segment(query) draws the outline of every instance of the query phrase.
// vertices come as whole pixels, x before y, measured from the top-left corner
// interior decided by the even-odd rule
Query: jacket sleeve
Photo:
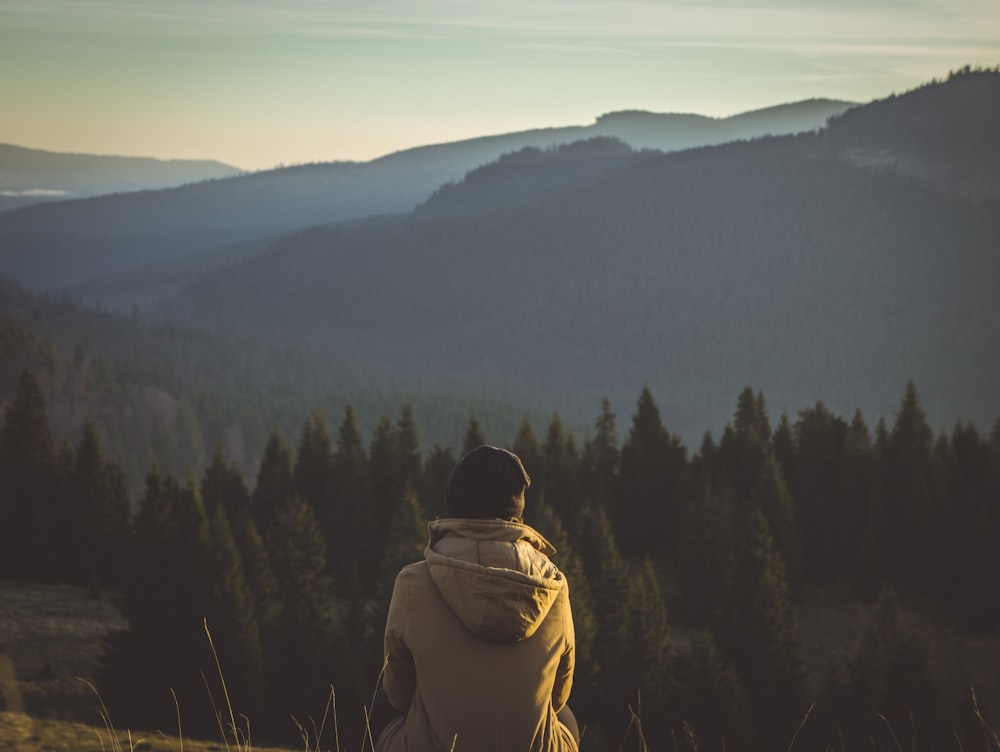
[[[415,692],[416,682],[416,673],[413,658],[404,641],[404,631],[408,606],[408,582],[404,571],[397,576],[391,600],[387,619],[384,642],[385,662],[382,683],[391,705],[398,710],[405,713],[408,709]]]
[[[565,645],[564,651],[559,662],[552,692],[552,705],[557,713],[568,703],[571,691],[575,667],[575,631],[569,597],[568,583],[562,596],[565,600],[563,604],[563,614]]]

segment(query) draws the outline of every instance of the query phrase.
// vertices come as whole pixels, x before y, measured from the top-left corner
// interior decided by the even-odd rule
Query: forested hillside
[[[839,411],[890,417],[895,396],[910,377],[923,385],[936,431],[964,418],[984,427],[1000,412],[1000,321],[993,287],[1000,274],[995,238],[1000,235],[1000,198],[956,196],[949,186],[982,181],[990,170],[967,156],[1000,153],[1000,135],[976,148],[955,145],[950,184],[857,162],[858,147],[877,142],[887,154],[908,155],[908,164],[941,165],[943,146],[924,152],[906,130],[855,126],[857,108],[820,133],[752,141],[670,154],[622,154],[614,142],[595,142],[569,149],[516,152],[440,191],[410,214],[317,228],[279,240],[265,253],[206,273],[161,302],[160,314],[242,333],[301,337],[458,390],[476,390],[576,419],[605,394],[619,405],[646,383],[659,391],[679,433],[690,443],[727,419],[719,407],[748,380],[764,386],[778,410],[790,410],[820,395]],[[958,87],[958,102],[935,116],[963,122],[1000,91],[1000,73],[970,73],[873,106],[875,122],[898,122],[897,106],[909,112],[932,92]],[[264,299],[281,301],[280,307],[262,307]]]
[[[361,704],[370,697],[381,663],[381,633],[397,569],[423,555],[426,519],[442,512],[442,490],[457,456],[485,441],[509,446],[521,456],[532,478],[525,515],[558,549],[556,560],[571,582],[578,655],[572,705],[586,728],[583,749],[597,752],[642,735],[650,750],[755,750],[836,748],[943,749],[957,741],[967,750],[998,724],[1000,619],[995,578],[1000,562],[1000,420],[989,437],[964,424],[935,439],[915,387],[906,387],[893,423],[869,427],[861,413],[845,419],[818,402],[774,423],[763,394],[745,387],[721,436],[691,451],[669,429],[650,390],[642,390],[622,436],[609,404],[598,406],[591,436],[581,442],[554,417],[541,436],[526,423],[512,436],[487,435],[470,419],[461,447],[421,449],[420,428],[409,405],[379,421],[366,442],[349,407],[333,429],[318,412],[308,416],[295,437],[271,433],[254,474],[244,475],[220,446],[202,474],[176,478],[151,465],[136,515],[130,515],[121,468],[106,452],[89,422],[75,444],[56,444],[40,383],[25,369],[5,413],[0,456],[0,578],[118,588],[129,627],[107,642],[98,687],[118,723],[147,728],[173,727],[180,706],[187,736],[218,735],[206,688],[222,697],[205,628],[207,620],[236,712],[249,718],[255,739],[292,742],[300,737],[290,718],[320,718],[333,686],[341,739],[348,749],[361,749]],[[797,613],[805,592],[838,584],[854,594],[848,608],[863,616],[856,641],[842,641],[834,652],[801,640]],[[946,614],[979,659],[958,661],[954,643],[935,644],[928,627],[931,614]]]
[[[332,418],[352,404],[361,430],[370,431],[382,417],[409,402],[422,424],[425,441],[453,447],[463,434],[470,415],[475,413],[486,428],[508,435],[526,418],[538,429],[549,418],[484,396],[447,392],[396,376],[360,359],[339,357],[295,342],[277,343],[207,332],[197,328],[153,320],[137,313],[130,316],[83,308],[68,300],[37,296],[0,277],[0,410],[12,403],[19,374],[27,367],[35,373],[47,402],[56,439],[77,441],[85,421],[90,419],[109,453],[123,467],[133,499],[137,498],[152,457],[167,473],[201,472],[217,444],[247,473],[257,466],[269,432],[276,429],[292,434],[311,411],[319,409]]]

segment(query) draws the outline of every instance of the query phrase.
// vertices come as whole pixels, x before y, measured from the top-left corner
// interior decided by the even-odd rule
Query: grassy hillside
[[[0,685],[3,701],[0,711],[0,748],[44,752],[82,752],[115,748],[102,716],[101,700],[78,678],[93,680],[103,635],[124,625],[108,594],[95,598],[81,588],[65,586],[22,585],[0,581]],[[992,729],[1000,727],[1000,636],[985,637],[957,628],[945,613],[924,604],[910,602],[906,608],[906,617],[922,624],[932,634],[951,691],[975,687],[979,705]],[[805,590],[799,609],[799,632],[810,692],[817,693],[831,666],[843,661],[859,639],[872,609],[856,602],[843,587],[813,586]],[[146,740],[150,746],[137,749],[200,752],[223,750],[217,739],[204,742],[177,738],[175,729],[131,731],[131,741]],[[320,749],[334,749],[332,725],[321,740]],[[687,631],[681,624],[674,630],[678,646],[683,648]],[[120,729],[123,748],[128,749],[128,729]],[[339,718],[341,727],[350,720]],[[271,749],[253,746],[259,752]],[[173,701],[165,694],[164,703]]]

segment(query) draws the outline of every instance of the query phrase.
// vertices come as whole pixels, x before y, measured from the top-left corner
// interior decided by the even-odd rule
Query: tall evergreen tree
[[[407,486],[407,474],[404,468],[399,429],[392,421],[388,414],[384,414],[375,427],[369,450],[370,481],[372,490],[369,505],[362,510],[361,525],[362,539],[365,543],[358,553],[358,570],[362,585],[366,592],[371,592],[378,580],[385,538],[385,526],[392,516],[399,500],[406,491],[414,486]]]
[[[543,500],[542,485],[535,480],[545,477],[545,457],[534,431],[529,421],[525,419],[521,424],[512,444],[511,449],[521,460],[532,482],[525,494],[525,508],[528,515],[532,514],[531,510],[538,508],[538,504]]]
[[[553,561],[566,577],[570,591],[576,643],[576,671],[574,681],[574,708],[586,715],[591,714],[601,700],[598,667],[594,658],[595,642],[597,635],[597,619],[594,611],[593,596],[582,558],[572,542],[569,532],[561,520],[547,504],[542,503],[535,513],[535,527],[556,549]]]
[[[303,425],[297,450],[293,473],[295,494],[310,505],[319,519],[324,517],[323,508],[330,504],[330,490],[333,459],[333,449],[331,440],[322,414],[317,410],[310,414]]]
[[[268,684],[272,691],[271,706],[281,717],[320,718],[331,685],[337,686],[339,678],[355,675],[344,668],[350,657],[342,651],[347,650],[347,641],[343,639],[343,619],[337,608],[332,581],[327,573],[326,544],[312,508],[304,501],[294,497],[291,502],[279,510],[268,539],[277,586],[278,606],[278,641],[267,646]]]
[[[136,521],[131,573],[124,589],[122,608],[129,625],[128,630],[110,640],[99,678],[100,689],[111,705],[121,709],[138,724],[162,726],[176,722],[170,693],[172,689],[185,709],[185,728],[197,733],[211,733],[217,725],[207,702],[202,676],[215,669],[204,628],[204,620],[212,611],[215,555],[208,522],[196,483],[192,479],[182,486],[173,479],[162,476],[155,467],[148,476]]]
[[[74,523],[76,544],[69,548],[77,554],[76,566],[70,570],[85,578],[85,584],[95,588],[104,585],[117,585],[126,566],[125,557],[131,519],[129,499],[124,475],[119,466],[105,455],[93,422],[89,419],[84,422],[81,441],[75,453],[75,467],[70,498],[72,510],[70,518]]]
[[[600,506],[606,510],[610,509],[617,482],[620,460],[615,415],[612,411],[609,400],[606,396],[602,399],[601,412],[595,420],[593,438],[585,443],[583,451],[583,468],[581,493],[587,502]]]
[[[790,596],[783,562],[777,552],[766,520],[762,513],[755,509],[751,517],[751,525],[742,544],[724,609],[713,622],[712,629],[725,655],[731,658],[747,691],[761,744],[764,749],[772,749],[789,741],[804,711],[803,702],[804,673],[798,655],[795,612]]]
[[[561,419],[558,414],[554,414],[550,422],[543,450],[545,456],[544,475],[540,480],[544,499],[562,519],[566,519],[579,512],[581,505],[581,494],[579,482],[579,475],[581,464],[572,435],[565,432]],[[533,483],[539,482],[532,476]]]
[[[572,538],[576,550],[580,552],[584,572],[590,587],[590,594],[597,627],[592,655],[594,679],[601,688],[602,702],[592,710],[598,723],[609,728],[625,728],[628,721],[626,705],[634,700],[634,687],[628,687],[623,674],[625,663],[629,598],[629,570],[618,549],[611,526],[603,509],[588,507],[576,517]]]
[[[230,521],[235,520],[239,516],[250,516],[250,493],[239,467],[227,456],[222,444],[218,444],[203,474],[201,482],[201,495],[207,510],[213,510],[217,506],[222,508]]]
[[[209,515],[209,527],[212,546],[211,597],[205,618],[223,673],[225,687],[216,683],[219,677],[212,673],[210,685],[216,685],[220,700],[226,691],[234,709],[251,718],[261,718],[265,711],[265,685],[263,648],[254,595],[247,581],[241,556],[230,528],[230,523],[222,505],[216,505]]]
[[[50,511],[59,504],[55,497],[59,487],[55,482],[55,443],[51,430],[45,399],[35,375],[26,369],[19,376],[14,400],[6,409],[3,440],[5,455],[0,514],[0,576],[18,580],[48,580],[54,572]]]
[[[936,510],[935,458],[933,448],[933,436],[914,384],[910,382],[907,387],[889,439],[886,471],[885,504],[889,558],[896,581],[908,585],[918,585],[931,575],[932,555],[936,545],[932,528]]]
[[[767,522],[774,541],[776,552],[780,555],[785,566],[786,575],[792,597],[796,594],[801,584],[801,545],[796,504],[786,486],[781,469],[773,454],[769,454],[763,463],[760,474],[751,494],[752,508],[760,510]]]
[[[423,473],[418,498],[422,507],[431,518],[445,514],[445,490],[452,469],[457,462],[449,449],[445,449],[435,444],[428,454],[424,464]]]
[[[644,387],[639,397],[632,424],[621,451],[619,495],[609,513],[622,552],[626,555],[649,553],[662,550],[671,551],[677,540],[677,530],[687,502],[688,489],[686,479],[687,462],[685,449],[678,438],[669,434],[661,420],[659,410],[648,387]]]
[[[371,470],[358,428],[353,408],[348,406],[338,430],[338,436],[331,469],[331,504],[319,512],[319,520],[327,545],[327,560],[334,572],[338,592],[347,600],[353,599],[359,586],[359,552],[368,544],[367,511],[371,503]]]
[[[770,428],[762,394],[756,394],[747,386],[739,395],[733,423],[726,426],[719,447],[720,461],[731,482],[736,503],[741,506],[746,504],[750,494],[759,477],[762,465],[770,452]]]
[[[674,648],[670,636],[670,626],[660,583],[649,557],[645,557],[640,568],[630,580],[625,621],[622,661],[617,667],[617,682],[621,685],[621,696],[638,698],[641,702],[641,719],[645,739],[652,749],[666,748],[669,739],[671,700],[674,688]]]
[[[399,471],[401,475],[399,482],[399,489],[415,489],[419,486],[422,470],[422,463],[418,431],[412,407],[409,403],[404,403],[401,408],[400,415],[397,421],[397,447],[399,458]]]
[[[269,436],[259,468],[255,486],[251,495],[251,507],[255,523],[262,535],[266,537],[274,523],[278,513],[289,505],[295,494],[292,452],[283,436],[275,431]]]
[[[677,569],[680,588],[676,604],[687,622],[702,626],[708,625],[718,618],[737,565],[736,557],[741,528],[730,493],[706,489],[701,496],[691,505],[682,522],[677,558]]]
[[[849,518],[844,507],[849,503],[845,497],[847,425],[843,420],[831,414],[822,403],[817,403],[814,407],[801,411],[796,426],[795,454],[786,476],[792,493],[797,502],[803,537],[804,564],[808,578],[829,581],[843,573],[844,551],[852,548],[860,531],[847,528]],[[777,539],[778,533],[773,520],[769,519]]]
[[[463,439],[461,454],[463,456],[474,449],[487,443],[482,432],[481,427],[478,421],[474,416],[470,416]]]
[[[757,749],[752,718],[746,693],[734,668],[722,658],[711,632],[705,629],[690,642],[690,651],[681,655],[677,659],[678,688],[676,695],[676,706],[671,715],[688,726],[684,737],[690,752],[723,752],[734,749],[750,751]]]

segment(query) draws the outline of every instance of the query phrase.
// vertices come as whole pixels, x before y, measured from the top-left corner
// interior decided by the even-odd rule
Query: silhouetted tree
[[[676,734],[691,752],[723,752],[734,749],[751,751],[757,749],[752,718],[746,693],[734,668],[723,660],[711,631],[704,630],[692,639],[689,651],[678,655],[676,663],[678,689],[675,694],[676,704],[670,715],[680,722],[681,729]]]
[[[597,505],[607,510],[611,506],[617,483],[620,460],[616,426],[616,417],[606,397],[602,399],[601,412],[595,420],[593,438],[585,443],[582,455],[583,466],[581,484],[581,494],[588,503]]]
[[[295,494],[292,451],[282,435],[275,431],[269,436],[259,468],[255,486],[251,495],[251,508],[255,522],[261,534],[266,537],[271,529],[279,512],[290,504]]]
[[[451,471],[457,461],[449,449],[444,449],[435,444],[428,454],[424,464],[423,473],[418,498],[427,515],[432,518],[443,515],[445,511],[445,492]]]
[[[331,686],[339,684],[337,673],[353,679],[354,673],[337,664],[339,659],[345,662],[348,656],[337,651],[347,649],[348,643],[343,640],[343,622],[335,600],[333,582],[328,573],[325,556],[326,544],[312,508],[303,500],[294,497],[287,505],[279,509],[272,530],[267,536],[277,588],[277,642],[267,646],[268,684],[272,691],[271,705],[278,717],[320,718]]]
[[[545,441],[542,450],[545,456],[544,475],[540,480],[544,499],[560,517],[567,519],[578,512],[581,507],[581,493],[579,483],[580,460],[573,437],[565,431],[562,421],[558,414],[554,414],[550,422]],[[536,476],[532,476],[534,484]]]
[[[887,529],[887,548],[894,578],[898,583],[915,586],[930,576],[935,546],[933,526],[936,511],[935,474],[935,462],[932,433],[915,387],[912,382],[907,385],[889,440],[886,468],[885,506]]]
[[[469,419],[462,443],[461,456],[463,456],[474,449],[487,443],[484,437],[478,420],[473,415]]]
[[[367,510],[371,503],[371,470],[357,425],[354,410],[348,405],[338,431],[338,437],[331,468],[331,504],[320,511],[319,519],[327,544],[327,560],[333,569],[338,592],[345,598],[355,600],[359,586],[359,555],[362,547],[368,545]]]
[[[221,507],[230,521],[235,520],[237,516],[250,516],[250,493],[239,467],[228,457],[223,446],[219,443],[215,449],[211,459],[202,476],[201,485],[201,495],[207,510],[212,510],[217,506]]]
[[[131,518],[129,500],[124,475],[119,466],[105,455],[93,422],[87,419],[83,426],[83,435],[75,453],[75,470],[68,493],[71,510],[68,517],[73,523],[76,544],[68,549],[78,557],[67,570],[92,588],[120,583],[123,571],[129,567],[125,557]]]
[[[0,576],[18,580],[49,580],[53,573],[53,559],[50,510],[59,504],[55,498],[58,488],[55,478],[55,442],[52,434],[45,400],[38,382],[31,370],[24,370],[19,376],[14,400],[6,409],[3,440],[4,456],[0,510]]]
[[[331,504],[330,489],[333,460],[332,443],[322,415],[318,410],[310,414],[303,425],[297,450],[293,472],[295,494],[311,506],[319,520],[329,516],[325,508]]]
[[[766,519],[758,509],[753,511],[741,545],[723,610],[714,619],[711,627],[725,656],[731,659],[747,692],[759,740],[763,749],[772,749],[790,739],[805,708],[803,704],[804,673],[798,655],[795,613],[789,591],[783,562],[775,547]]]
[[[679,439],[670,435],[661,420],[659,410],[648,387],[644,387],[639,397],[632,424],[621,451],[619,492],[609,513],[622,553],[628,555],[663,551],[671,552],[677,539],[677,530],[687,502],[686,469],[686,453]]]

